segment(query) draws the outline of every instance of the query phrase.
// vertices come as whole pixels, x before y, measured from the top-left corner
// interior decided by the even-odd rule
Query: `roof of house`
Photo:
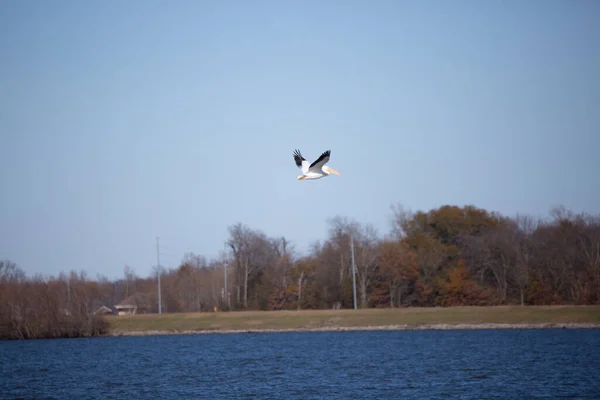
[[[117,308],[142,308],[147,307],[149,303],[148,298],[148,294],[144,293],[137,292],[129,296],[116,305],[114,306]]]
[[[103,299],[97,298],[92,301],[92,305],[91,310],[92,308],[93,312],[97,312],[104,307],[108,308],[111,312],[115,312],[116,310],[115,306],[107,305],[107,299]]]

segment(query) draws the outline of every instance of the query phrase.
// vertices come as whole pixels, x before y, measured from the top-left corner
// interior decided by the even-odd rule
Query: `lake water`
[[[534,330],[394,331],[192,335],[15,341],[0,342],[0,399],[182,399],[193,398],[378,399],[542,399],[559,398],[600,399],[600,329],[541,329]]]

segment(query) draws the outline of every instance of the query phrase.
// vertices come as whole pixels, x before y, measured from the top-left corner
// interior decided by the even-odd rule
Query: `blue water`
[[[198,335],[72,339],[0,342],[0,398],[49,399],[151,399],[218,398],[361,399],[542,399],[559,398],[600,399],[600,330],[543,329],[538,330],[412,331],[342,332]]]

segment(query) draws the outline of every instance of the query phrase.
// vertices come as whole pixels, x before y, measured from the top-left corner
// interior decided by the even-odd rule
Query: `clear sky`
[[[426,210],[446,204],[471,204],[508,215],[519,212],[542,216],[559,203],[575,211],[600,212],[600,1],[384,1],[111,1],[100,2],[3,0],[0,5],[0,258],[13,260],[30,275],[86,270],[89,276],[121,277],[126,263],[142,276],[148,276],[156,260],[155,237],[161,236],[161,261],[168,267],[177,266],[186,250],[214,258],[223,248],[229,225],[240,222],[274,236],[285,235],[300,252],[327,235],[327,219],[341,214],[376,226],[382,235],[388,232],[392,204],[402,204],[410,210]],[[323,150],[332,149],[330,165],[344,174],[316,181],[296,181],[299,172],[291,155],[296,147],[312,162]]]

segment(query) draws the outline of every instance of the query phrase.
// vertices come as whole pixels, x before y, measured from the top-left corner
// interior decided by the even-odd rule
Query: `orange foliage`
[[[379,267],[377,273],[376,284],[369,297],[369,303],[375,307],[399,305],[402,301],[402,296],[407,294],[408,288],[408,284],[418,279],[419,271],[418,257],[414,250],[410,248],[407,243],[395,241],[386,241],[380,244],[379,255],[377,261]]]
[[[447,279],[438,283],[439,289],[439,294],[437,298],[437,303],[442,306],[478,305],[486,305],[489,295],[482,287],[469,278],[469,273],[465,259],[460,259],[454,268],[449,271]]]
[[[277,287],[274,288],[269,296],[268,301],[268,310],[277,310],[292,309],[297,307],[297,285],[289,285],[285,289],[281,289]]]
[[[270,238],[265,234],[238,224],[229,228],[228,253],[223,259],[206,261],[203,257],[190,254],[178,268],[165,270],[161,276],[161,308],[163,313],[212,310],[216,305],[222,308],[287,309],[352,308],[353,298],[349,232],[353,235],[359,272],[358,295],[366,293],[369,307],[480,305],[520,303],[532,305],[593,304],[600,302],[600,215],[576,215],[561,208],[553,212],[553,220],[544,221],[531,217],[506,218],[476,207],[446,205],[426,212],[396,214],[395,240],[381,240],[366,226],[340,217],[335,219],[328,239],[312,245],[308,255],[300,259],[285,238]],[[157,276],[155,272],[146,278],[138,278],[129,267],[125,268],[125,279],[89,281],[84,274],[62,274],[59,278],[27,277],[13,262],[0,260],[0,337],[10,338],[77,336],[95,334],[105,328],[93,313],[101,305],[113,306],[133,294],[141,293],[146,300],[146,312],[158,312]]]
[[[489,229],[497,226],[498,220],[497,216],[485,210],[472,206],[459,207],[457,206],[446,205],[437,209],[433,209],[427,213],[420,212],[415,215],[412,227],[423,233],[429,234],[443,243],[447,245],[455,245],[459,244],[462,237],[468,235],[478,235]]]
[[[526,292],[526,300],[528,304],[543,305],[558,305],[563,303],[558,295],[538,280],[533,280],[528,286]]]

